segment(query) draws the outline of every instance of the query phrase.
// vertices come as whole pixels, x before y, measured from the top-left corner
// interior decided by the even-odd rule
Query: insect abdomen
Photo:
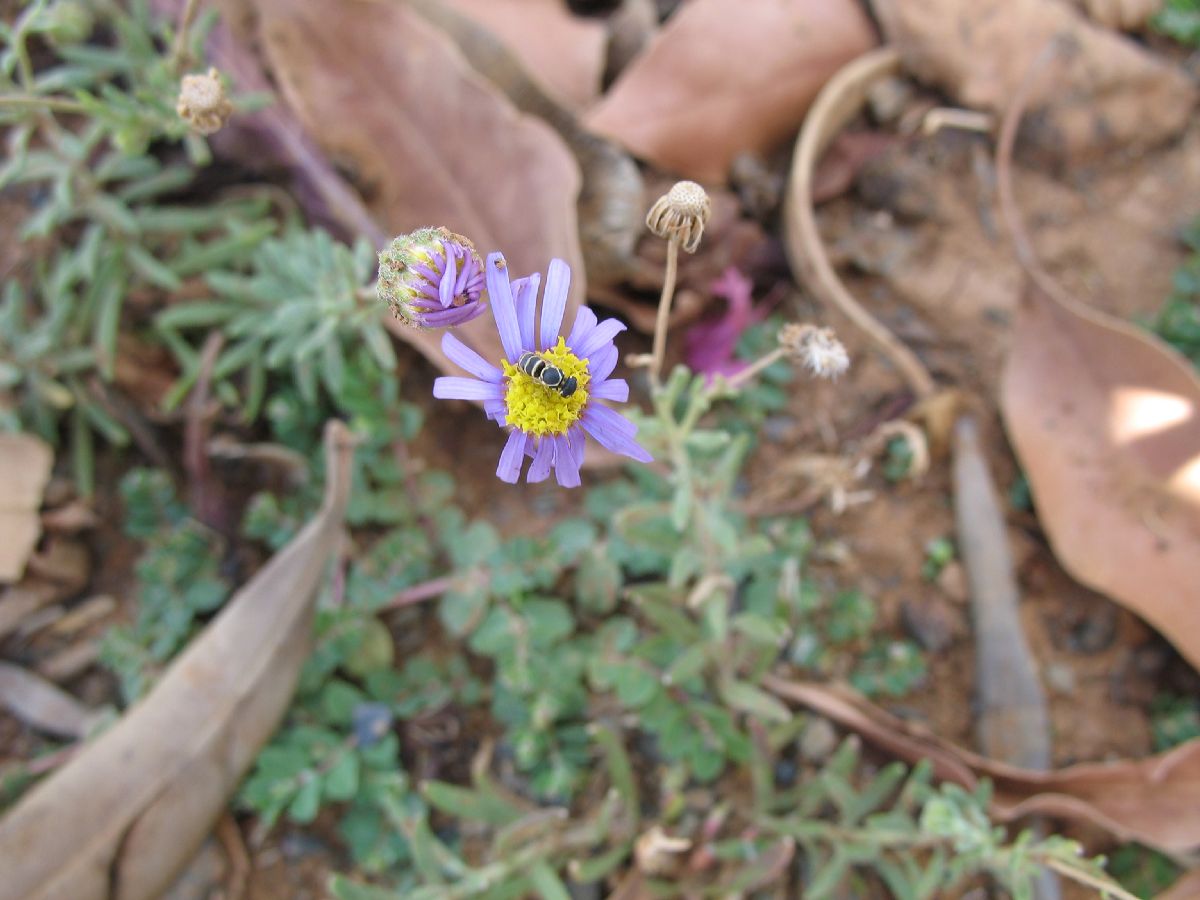
[[[567,378],[561,369],[548,362],[537,353],[530,351],[524,351],[518,359],[517,366],[524,373],[565,397],[571,396],[575,391],[577,382],[574,377]]]

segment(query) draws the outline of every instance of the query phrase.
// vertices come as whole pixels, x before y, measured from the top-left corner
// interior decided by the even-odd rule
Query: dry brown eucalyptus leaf
[[[743,152],[768,153],[797,129],[806,109],[823,84],[844,63],[872,47],[878,41],[869,20],[855,0],[775,0],[769,3],[746,3],[741,0],[694,0],[680,8],[586,118],[589,125],[659,166],[699,181],[724,182],[733,159]]]
[[[45,442],[34,436],[23,434],[0,434],[0,582],[14,581],[20,578],[41,533],[41,525],[38,512],[53,464],[53,452]]]
[[[320,513],[246,585],[171,666],[148,696],[56,773],[35,787],[0,822],[0,900],[137,900],[159,896],[199,847],[235,788],[284,713],[309,650],[316,591],[339,540],[349,491],[351,452],[350,433],[338,422],[326,427],[326,493]]]
[[[1184,874],[1167,890],[1156,895],[1155,900],[1193,900],[1200,895],[1200,869],[1193,869]]]
[[[1038,513],[1059,561],[1077,580],[1125,605],[1158,629],[1195,666],[1200,668],[1200,381],[1186,361],[1134,327],[1084,307],[1064,295],[1053,297],[1037,283],[1029,282],[1018,310],[1000,398],[1007,431],[1029,480]]]
[[[502,249],[514,278],[545,269],[553,256],[565,259],[574,270],[569,305],[576,306],[582,300],[585,278],[581,263],[575,209],[580,174],[568,150],[548,126],[516,111],[501,94],[472,70],[448,38],[404,5],[348,0],[262,0],[254,5],[265,53],[284,96],[327,155],[352,170],[374,216],[393,234],[441,224],[475,242],[482,254]],[[458,331],[487,358],[501,355],[494,325],[486,315]]]
[[[1092,823],[1122,840],[1134,840],[1167,852],[1180,852],[1200,846],[1200,739],[1192,740],[1165,753],[1139,760],[1081,764],[1045,772],[1020,768],[981,757],[881,709],[849,688],[788,680],[768,674],[761,684],[781,697],[800,704],[857,733],[888,752],[911,763],[926,760],[932,765],[934,777],[974,789],[982,778],[991,779],[994,789],[992,813],[1004,822],[1032,815],[1045,815]]]
[[[908,71],[933,84],[970,108],[1002,113],[1030,65],[1049,41],[1056,40],[1066,49],[1064,66],[1053,80],[1046,80],[1030,105],[1041,114],[1028,122],[1022,136],[1033,146],[1060,162],[1102,158],[1113,151],[1151,147],[1177,134],[1190,120],[1197,93],[1185,74],[1127,38],[1088,21],[1081,12],[1066,3],[1041,0],[872,0],[871,4],[890,43],[897,48]]]
[[[569,108],[578,110],[588,106],[599,94],[605,59],[605,28],[599,21],[573,16],[563,0],[443,0],[448,4],[493,32],[520,60],[533,77],[541,83],[550,94]]]
[[[13,664],[0,662],[0,705],[21,721],[37,730],[64,738],[81,739],[97,720],[98,713],[84,705],[74,697],[41,677]]]
[[[1145,27],[1150,18],[1162,9],[1164,0],[1075,0],[1076,4],[1082,7],[1094,21],[1107,27],[1131,31],[1139,30]]]

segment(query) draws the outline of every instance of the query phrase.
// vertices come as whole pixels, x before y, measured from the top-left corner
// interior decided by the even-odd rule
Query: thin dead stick
[[[795,146],[791,174],[786,195],[784,216],[785,246],[790,263],[797,276],[819,299],[834,306],[849,318],[896,368],[919,400],[934,395],[936,387],[928,371],[915,354],[859,303],[839,279],[822,244],[813,209],[812,180],[814,169],[823,152],[835,135],[860,110],[870,84],[900,70],[900,57],[896,48],[885,46],[860,57],[843,68],[826,84],[807,116]]]
[[[438,597],[457,585],[463,579],[453,576],[442,576],[402,590],[380,608],[380,612],[390,611]]]

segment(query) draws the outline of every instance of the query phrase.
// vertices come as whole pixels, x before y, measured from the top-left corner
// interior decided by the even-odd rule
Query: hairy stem
[[[671,308],[675,289],[678,263],[679,239],[673,235],[669,240],[665,276],[656,319],[652,356],[650,367],[650,376],[653,384],[658,384],[664,355]]]

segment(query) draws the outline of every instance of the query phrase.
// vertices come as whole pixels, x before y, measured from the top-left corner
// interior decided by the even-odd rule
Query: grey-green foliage
[[[117,675],[125,702],[133,702],[145,693],[174,654],[183,647],[202,618],[219,608],[230,595],[231,587],[220,571],[224,543],[217,535],[187,515],[166,475],[158,470],[134,469],[121,482],[121,492],[126,508],[126,530],[130,537],[145,541],[145,549],[135,565],[138,588],[136,617],[131,624],[115,626],[107,633],[101,646],[100,661]]]
[[[1172,291],[1157,314],[1149,323],[1151,329],[1186,356],[1195,366],[1200,367],[1200,220],[1182,231],[1180,238],[1189,255],[1183,265],[1174,273]],[[1193,14],[1200,24],[1200,8],[1193,6]],[[1197,34],[1200,40],[1200,25],[1196,24]]]
[[[201,353],[180,334],[219,331],[226,342],[212,369],[218,395],[231,405],[242,404],[244,418],[254,420],[264,400],[268,374],[282,374],[299,389],[301,398],[310,405],[318,400],[318,385],[337,401],[347,389],[348,357],[360,351],[368,353],[377,370],[390,371],[396,366],[393,349],[383,324],[383,312],[370,289],[376,256],[370,244],[362,239],[351,248],[336,241],[324,230],[291,226],[278,238],[262,242],[239,266],[206,268],[202,277],[214,297],[168,308],[156,317],[157,328],[177,356],[183,373],[171,397],[178,400],[199,375]]]
[[[93,434],[120,446],[130,439],[112,394],[117,372],[119,335],[129,328],[128,297],[177,293],[189,278],[242,257],[274,229],[266,199],[219,201],[194,209],[174,200],[188,190],[208,153],[204,141],[189,131],[173,110],[179,77],[168,51],[172,29],[155,21],[142,0],[127,4],[37,0],[27,4],[14,25],[0,27],[0,121],[7,125],[8,146],[0,183],[30,210],[16,231],[23,241],[38,241],[21,252],[30,264],[6,285],[0,308],[0,389],[15,398],[1,424],[6,428],[30,427],[55,440],[61,417],[68,417],[77,481],[85,493],[92,489]],[[30,40],[45,41],[53,49],[50,61],[35,70],[30,53]],[[182,142],[187,152],[149,153],[154,141]],[[185,44],[195,52],[205,29],[197,27]],[[109,43],[88,42],[94,30],[102,32]]]
[[[1196,46],[1200,45],[1200,0],[1167,0],[1161,10],[1155,14],[1151,21],[1155,29],[1182,42]]]

